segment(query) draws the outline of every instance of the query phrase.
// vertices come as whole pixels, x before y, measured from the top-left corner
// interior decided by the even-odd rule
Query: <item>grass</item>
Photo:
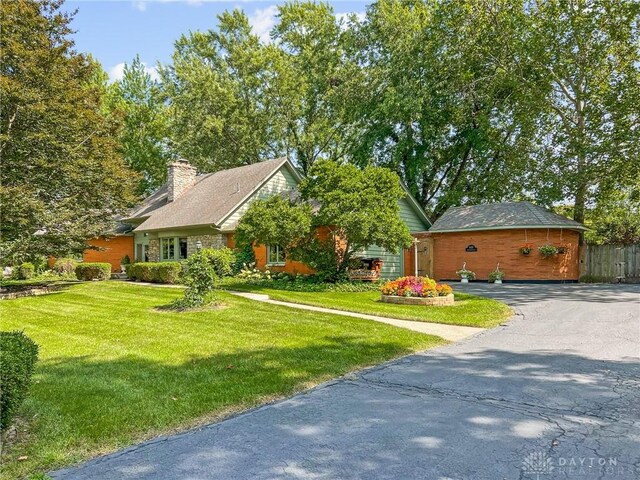
[[[274,289],[243,283],[228,284],[226,288],[266,294],[274,300],[285,301],[341,310],[382,316],[401,319],[487,328],[493,327],[501,323],[512,315],[512,310],[505,304],[496,300],[465,293],[455,292],[455,305],[439,307],[389,304],[380,302],[380,293],[376,291],[360,292],[306,292]]]
[[[6,330],[22,329],[40,345],[40,357],[30,394],[22,410],[17,436],[10,445],[0,470],[3,478],[19,478],[41,473],[156,436],[205,423],[237,411],[279,398],[359,368],[444,343],[442,339],[374,322],[341,316],[299,311],[221,294],[226,306],[213,310],[187,313],[159,312],[154,308],[167,304],[181,294],[180,289],[158,288],[109,281],[84,283],[50,295],[0,301],[1,329]]]

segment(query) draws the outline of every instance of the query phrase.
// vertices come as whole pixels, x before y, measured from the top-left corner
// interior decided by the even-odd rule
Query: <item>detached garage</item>
[[[579,236],[581,232],[588,229],[583,225],[528,202],[510,202],[449,208],[443,216],[434,223],[428,234],[431,251],[433,277],[439,280],[457,280],[456,272],[465,264],[467,269],[475,272],[478,280],[487,280],[489,273],[499,267],[505,274],[506,281],[522,280],[533,281],[578,281],[580,268]],[[539,250],[544,246],[544,254]]]

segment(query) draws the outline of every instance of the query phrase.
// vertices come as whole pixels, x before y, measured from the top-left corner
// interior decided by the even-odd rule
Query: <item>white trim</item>
[[[266,245],[266,266],[285,266],[286,262],[286,258],[284,261],[278,262],[271,262],[269,261],[271,252],[272,245]],[[281,253],[284,259],[285,254],[284,249],[279,245],[274,245],[276,246],[278,250],[277,251],[278,253],[277,256]]]

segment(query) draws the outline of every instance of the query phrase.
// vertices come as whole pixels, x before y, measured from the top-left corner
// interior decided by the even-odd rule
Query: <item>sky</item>
[[[277,0],[255,1],[240,0],[232,1],[206,0],[67,0],[63,8],[68,11],[78,9],[71,26],[76,32],[74,36],[77,51],[90,53],[100,62],[112,81],[121,78],[125,62],[130,63],[137,53],[150,74],[155,78],[157,62],[165,64],[170,62],[175,40],[190,31],[211,29],[217,25],[217,15],[225,10],[237,8],[243,9],[249,17],[254,30],[261,38],[268,39],[269,32],[274,23],[278,4],[285,3]],[[329,1],[334,6],[335,14],[353,13],[364,14],[367,1]]]

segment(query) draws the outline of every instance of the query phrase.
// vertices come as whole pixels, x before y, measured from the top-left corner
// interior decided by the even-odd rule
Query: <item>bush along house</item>
[[[573,282],[578,281],[580,273],[580,234],[587,229],[584,225],[525,201],[521,201],[449,208],[433,225],[426,236],[430,247],[427,251],[432,260],[431,277],[440,280],[457,280],[457,273],[465,264],[467,269],[475,272],[477,279],[486,281],[498,265],[506,281],[540,281]]]
[[[133,228],[130,233],[118,240],[119,249],[133,252],[131,260],[136,262],[179,261],[185,259],[199,248],[235,247],[234,234],[237,223],[255,199],[266,199],[274,195],[294,194],[302,177],[295,167],[285,157],[198,176],[194,167],[184,160],[176,161],[169,166],[167,183],[148,197],[120,222]],[[362,258],[381,259],[381,278],[391,279],[406,275],[412,275],[414,271],[412,249],[394,255],[372,244],[361,253]],[[259,245],[254,248],[257,268],[291,273],[308,274],[313,272],[308,266],[285,258],[283,249],[276,245]],[[411,232],[423,232],[429,228],[430,223],[424,212],[409,192],[400,202],[400,216]],[[92,261],[109,261],[117,270],[120,266],[113,263],[113,255],[108,246],[104,250],[92,251]],[[119,244],[128,241],[128,246]]]

